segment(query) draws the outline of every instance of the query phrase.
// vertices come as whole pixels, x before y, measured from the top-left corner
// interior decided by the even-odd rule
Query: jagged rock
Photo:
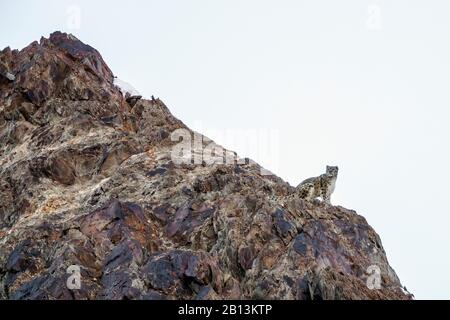
[[[5,62],[1,61],[0,62],[0,76],[4,78],[9,81],[13,82],[15,79],[15,75],[10,72],[9,69],[8,65]],[[3,54],[6,56],[7,53],[10,54],[10,51],[7,50],[10,48],[5,48],[7,49],[3,50]]]
[[[0,298],[8,299],[253,299],[409,299],[395,273],[389,265],[379,237],[361,216],[345,208],[290,197],[295,189],[277,177],[261,175],[260,167],[250,161],[240,164],[222,165],[192,164],[176,165],[170,157],[174,143],[169,136],[177,129],[189,129],[173,116],[160,99],[146,100],[139,96],[124,96],[114,83],[113,74],[97,51],[70,35],[56,32],[19,51],[7,48],[0,52],[0,164]],[[81,289],[69,289],[66,284],[69,266],[80,266]],[[380,269],[381,288],[371,290],[366,284],[369,265]]]
[[[132,107],[134,107],[138,100],[139,100],[143,97],[140,95],[134,95],[130,96],[127,96],[126,98],[126,102],[128,102],[128,104]]]

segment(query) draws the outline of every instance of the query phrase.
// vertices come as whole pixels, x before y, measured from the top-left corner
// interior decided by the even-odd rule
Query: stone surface
[[[171,133],[178,128],[190,129],[172,115],[161,100],[124,97],[113,83],[114,76],[97,51],[70,35],[55,31],[48,39],[43,38],[20,51],[7,48],[0,52],[0,244],[0,299],[346,299],[409,299],[395,273],[389,265],[379,237],[363,217],[348,209],[288,197],[294,189],[277,177],[261,175],[260,167],[253,163],[225,165],[177,165],[171,159]],[[66,286],[67,268],[72,265],[80,266],[81,288],[73,291]],[[367,285],[367,268],[373,265],[380,268],[381,289],[370,290]]]

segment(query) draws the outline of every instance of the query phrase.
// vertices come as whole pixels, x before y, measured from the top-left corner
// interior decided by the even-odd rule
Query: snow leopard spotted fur
[[[334,191],[338,173],[338,166],[326,166],[326,173],[316,177],[309,178],[300,183],[296,188],[296,195],[301,198],[307,200],[311,201],[318,197],[321,197],[325,203],[330,204],[330,199],[331,195]]]

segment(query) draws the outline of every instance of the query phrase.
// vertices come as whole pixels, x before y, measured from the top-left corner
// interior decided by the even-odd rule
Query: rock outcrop
[[[340,299],[410,299],[389,264],[379,238],[363,217],[348,209],[289,197],[295,189],[275,176],[262,175],[259,166],[252,162],[225,164],[175,164],[170,155],[175,143],[170,136],[177,129],[191,130],[172,115],[161,100],[124,96],[114,84],[114,76],[98,52],[71,35],[57,32],[19,51],[6,48],[0,54],[0,299]],[[67,287],[68,267],[74,265],[80,268],[81,288],[72,290]],[[379,269],[380,287],[369,289],[367,270],[372,265]]]

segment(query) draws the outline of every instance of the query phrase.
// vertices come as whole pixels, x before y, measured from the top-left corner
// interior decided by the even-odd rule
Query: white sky
[[[279,135],[278,165],[260,161],[294,186],[307,177],[321,174],[327,164],[340,166],[340,174],[332,202],[356,210],[365,217],[380,235],[389,259],[404,285],[419,299],[450,299],[449,210],[450,153],[448,149],[450,107],[450,2],[445,0],[328,0],[288,1],[236,0],[84,1],[0,1],[0,47],[20,48],[56,30],[69,32],[99,50],[115,74],[132,85],[146,97],[153,95],[160,97],[177,117],[195,129],[244,130],[275,130]],[[257,160],[257,155],[234,142],[227,143],[217,134],[209,135],[220,144]]]

